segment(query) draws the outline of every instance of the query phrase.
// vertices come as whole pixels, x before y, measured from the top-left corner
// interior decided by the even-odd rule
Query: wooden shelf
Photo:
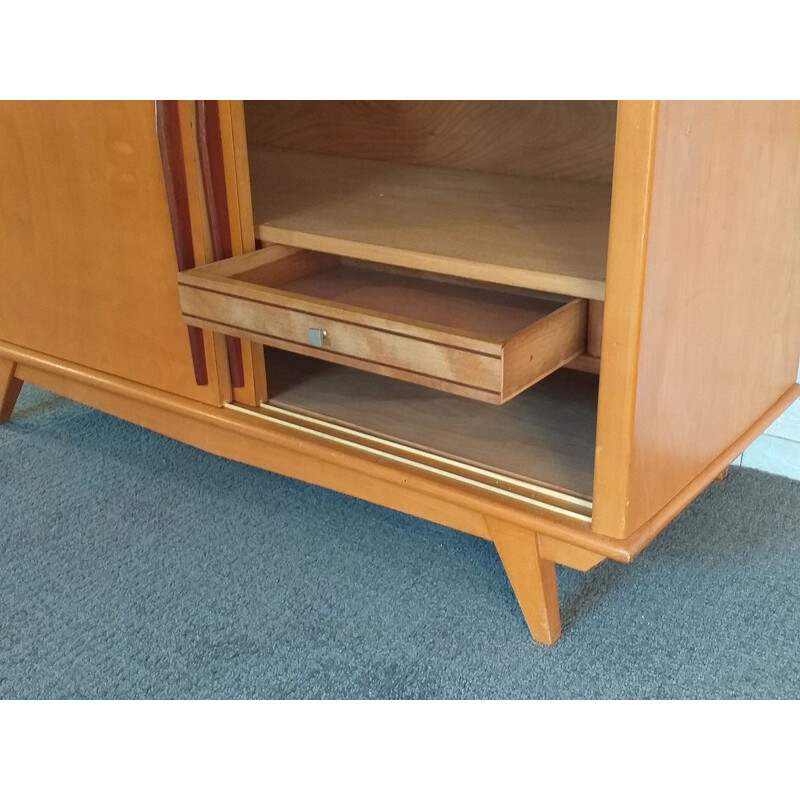
[[[490,470],[589,499],[592,495],[598,379],[595,375],[561,369],[502,406],[494,406],[385,377],[265,347],[271,405],[342,424],[361,431]]]
[[[249,151],[256,236],[262,240],[431,272],[585,298],[603,300],[611,189],[608,185],[520,177],[392,163],[253,146]]]

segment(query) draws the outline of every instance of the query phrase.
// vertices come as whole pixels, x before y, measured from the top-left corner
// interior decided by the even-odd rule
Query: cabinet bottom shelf
[[[573,498],[590,514],[593,477],[598,378],[593,374],[561,369],[502,406],[493,406],[377,375],[275,349],[265,348],[270,408],[319,420],[323,425],[338,426],[372,437],[464,464],[487,473],[505,476],[512,482],[530,483]]]

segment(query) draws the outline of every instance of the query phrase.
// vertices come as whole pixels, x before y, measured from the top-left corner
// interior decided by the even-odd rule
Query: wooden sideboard
[[[606,558],[628,563],[797,397],[800,313],[800,103],[644,101],[294,101],[0,102],[0,422],[8,421],[25,380],[217,454],[408,512],[494,541],[534,639],[550,644],[560,636],[555,563],[586,571]]]

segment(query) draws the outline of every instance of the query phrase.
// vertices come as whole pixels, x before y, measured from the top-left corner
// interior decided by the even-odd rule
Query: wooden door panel
[[[182,319],[178,300],[176,259],[162,175],[152,102],[109,101],[69,102],[0,102],[0,282],[0,339],[68,361],[191,398],[219,404],[221,399],[208,336],[208,385],[196,385],[186,326]]]

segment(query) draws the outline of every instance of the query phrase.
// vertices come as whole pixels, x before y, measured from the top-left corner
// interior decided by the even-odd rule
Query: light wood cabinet
[[[554,563],[585,571],[606,558],[629,562],[796,397],[800,327],[800,104],[775,102],[492,101],[366,102],[183,102],[0,104],[0,154],[7,179],[2,186],[3,295],[0,307],[2,418],[9,418],[21,381],[29,380],[205,449],[418,515],[494,541],[534,638],[549,644],[560,635]]]

